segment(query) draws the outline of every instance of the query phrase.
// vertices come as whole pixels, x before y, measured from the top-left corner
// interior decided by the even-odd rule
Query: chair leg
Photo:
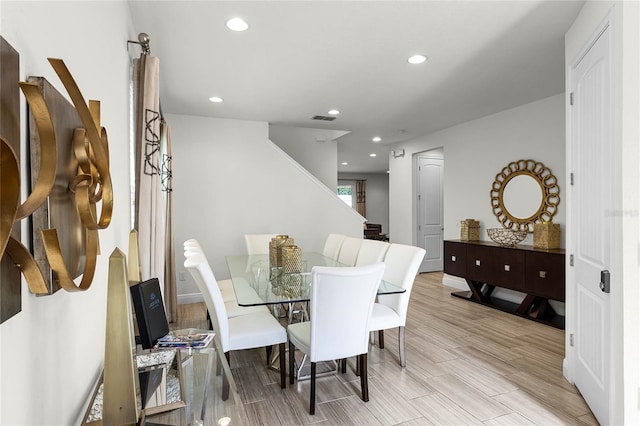
[[[286,365],[285,361],[286,355],[285,343],[284,342],[279,344],[279,351],[280,371],[281,387],[282,389],[286,388]]]
[[[229,397],[229,388],[230,390],[229,379],[224,371],[222,373],[223,378],[222,389],[222,399],[223,401],[227,401]],[[230,367],[230,356],[229,351],[224,354],[228,364],[229,364]]]
[[[367,353],[357,356],[360,361],[360,376],[362,395],[362,401],[368,402],[369,400],[367,370],[368,369],[367,364]]]
[[[380,349],[384,349],[384,332],[383,330],[379,330],[378,333],[378,345]]]
[[[403,326],[399,327],[399,340],[398,344],[399,346],[399,350],[400,364],[402,368],[406,368],[405,347],[405,328],[406,327]]]
[[[310,395],[310,407],[309,411],[311,415],[315,415],[315,398],[316,376],[316,364],[315,362],[311,362],[311,368],[310,375],[311,373]]]
[[[216,359],[216,376],[219,376],[222,372],[223,369],[221,360],[219,356],[217,356]]]
[[[346,372],[347,361],[346,358],[344,358],[339,361],[340,363],[340,370],[342,374],[345,374]]]
[[[356,376],[361,376],[361,360],[360,356],[357,356],[356,359],[356,370],[355,372]]]
[[[295,352],[295,348],[292,342],[290,340],[289,343],[289,382],[290,384],[294,384],[294,378],[295,374],[294,370]]]
[[[375,345],[375,331],[372,331],[368,334],[370,334],[370,344]]]
[[[267,365],[270,365],[272,353],[273,349],[271,345],[269,345],[265,347],[266,353],[266,361]]]

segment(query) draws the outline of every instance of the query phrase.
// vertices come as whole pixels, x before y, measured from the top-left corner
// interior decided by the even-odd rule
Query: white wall
[[[565,38],[565,57],[567,69],[576,59],[578,54],[600,23],[611,13],[613,34],[613,48],[614,100],[615,118],[614,125],[615,161],[614,228],[613,243],[611,308],[612,312],[612,346],[609,353],[612,367],[610,400],[611,406],[610,424],[640,424],[640,404],[638,400],[640,385],[640,371],[637,367],[640,356],[640,338],[637,331],[640,323],[640,273],[639,254],[640,228],[638,222],[640,202],[640,175],[638,167],[640,160],[638,141],[640,137],[639,123],[640,63],[640,6],[638,2],[612,1],[587,1]],[[565,373],[570,380],[577,355],[567,343],[566,348]],[[567,336],[575,327],[574,312],[568,309],[567,322]],[[569,282],[567,288],[567,301],[572,297],[573,284]],[[567,74],[567,88],[571,82]]]
[[[167,120],[172,126],[174,219],[177,270],[186,279],[177,283],[182,302],[190,301],[183,296],[199,292],[195,284],[183,267],[182,244],[186,239],[197,238],[202,245],[218,279],[229,278],[225,255],[246,253],[244,233],[280,233],[291,235],[304,251],[322,251],[328,233],[340,233],[361,237],[364,219],[340,200],[335,193],[310,174],[268,139],[268,123],[167,114]]]
[[[522,159],[532,159],[544,163],[558,179],[561,200],[565,189],[564,110],[564,95],[557,95],[462,124],[397,145],[395,149],[405,149],[404,157],[390,158],[389,198],[390,202],[390,234],[392,242],[416,244],[415,165],[415,154],[442,147],[445,162],[444,181],[444,239],[458,239],[460,235],[459,221],[468,218],[475,218],[481,222],[481,239],[488,240],[486,228],[502,227],[494,215],[490,202],[490,189],[497,173],[510,162]],[[565,207],[562,200],[553,221],[565,227]]]
[[[338,180],[354,181],[361,179],[366,180],[366,217],[368,222],[382,224],[382,233],[388,233],[389,227],[389,177],[387,173],[338,173]]]
[[[24,80],[29,75],[44,76],[62,93],[66,94],[62,84],[47,61],[47,57],[63,58],[86,99],[101,100],[102,123],[108,130],[111,174],[114,186],[114,206],[113,219],[109,228],[100,232],[101,251],[93,283],[87,292],[71,293],[61,290],[51,296],[37,297],[29,293],[26,283],[22,283],[22,312],[0,325],[0,425],[47,425],[78,424],[83,416],[88,397],[101,370],[104,354],[107,269],[109,255],[117,245],[126,253],[128,247],[129,217],[129,173],[128,80],[129,58],[125,40],[135,38],[126,2],[18,2],[2,1],[0,5],[0,33],[20,54],[20,78]],[[26,118],[22,107],[22,180],[26,179]],[[27,239],[23,225],[23,241]]]
[[[349,132],[335,130],[293,127],[274,125],[269,125],[269,139],[275,143],[329,188],[334,192],[337,187],[337,139]]]

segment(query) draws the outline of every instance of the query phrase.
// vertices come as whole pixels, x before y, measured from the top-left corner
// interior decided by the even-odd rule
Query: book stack
[[[159,348],[200,348],[207,347],[215,335],[214,331],[209,333],[202,333],[179,335],[175,335],[169,334],[158,339],[156,347]]]

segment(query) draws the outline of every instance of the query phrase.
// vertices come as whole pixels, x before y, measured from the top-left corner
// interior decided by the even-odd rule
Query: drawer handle
[[[511,271],[510,270],[510,265],[505,264],[504,266],[504,270],[507,272]]]
[[[477,259],[475,261],[475,265],[478,266],[482,265],[481,264],[481,261]]]
[[[451,256],[451,261],[455,262],[457,260],[456,257],[457,256]]]
[[[539,277],[544,279],[544,277],[545,279],[547,274],[546,271],[539,271]]]

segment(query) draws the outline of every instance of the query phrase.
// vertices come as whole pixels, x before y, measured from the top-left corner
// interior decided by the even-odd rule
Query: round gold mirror
[[[492,209],[495,215],[505,228],[533,232],[533,223],[551,222],[560,201],[557,179],[544,164],[531,160],[521,160],[510,163],[497,174],[490,193]]]

